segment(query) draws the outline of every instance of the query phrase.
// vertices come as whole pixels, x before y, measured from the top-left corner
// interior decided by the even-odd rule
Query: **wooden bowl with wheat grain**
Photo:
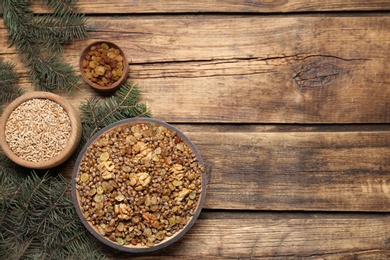
[[[79,64],[81,75],[85,82],[98,92],[110,92],[119,88],[121,84],[127,80],[129,71],[128,61],[127,60],[124,51],[117,45],[108,41],[97,41],[87,46],[80,56]]]
[[[53,93],[38,91],[33,91],[25,94],[16,99],[7,106],[2,115],[0,121],[0,145],[6,156],[14,162],[24,167],[35,169],[48,169],[59,165],[66,161],[73,153],[79,144],[82,130],[81,121],[75,109],[62,97]]]

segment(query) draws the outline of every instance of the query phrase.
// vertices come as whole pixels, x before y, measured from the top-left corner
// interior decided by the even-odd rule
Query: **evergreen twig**
[[[98,131],[104,127],[117,121],[128,118],[139,117],[150,117],[150,113],[145,104],[141,103],[140,105],[138,102],[140,93],[140,89],[135,85],[128,81],[117,90],[113,96],[103,100],[97,97],[93,97],[86,101],[81,103],[80,108],[82,112],[82,119],[83,131],[81,145],[83,145]]]
[[[16,73],[14,69],[16,65],[10,62],[5,62],[3,58],[0,57],[0,104],[3,104],[11,101],[21,95],[24,91],[25,90],[18,86],[19,74]]]
[[[18,52],[21,56],[21,59],[29,69],[29,75],[33,85],[36,90],[52,91],[59,90],[66,90],[70,91],[76,89],[79,78],[74,72],[72,67],[61,58],[64,44],[72,42],[76,39],[82,39],[86,37],[87,33],[85,27],[85,22],[84,15],[77,13],[76,0],[41,0],[41,2],[49,6],[53,13],[36,16],[28,6],[31,1],[21,0],[1,0],[0,4],[2,4],[4,23],[8,31],[10,45],[15,45]]]
[[[17,166],[0,154],[0,250],[0,259],[99,259],[105,259],[106,257],[77,217],[70,194],[70,184],[60,175],[54,176],[50,171],[41,176],[36,173]]]

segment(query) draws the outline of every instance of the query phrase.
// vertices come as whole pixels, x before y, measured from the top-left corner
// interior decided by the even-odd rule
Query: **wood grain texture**
[[[200,0],[196,1],[176,0],[162,0],[144,1],[140,0],[126,1],[115,0],[109,2],[102,0],[78,0],[79,11],[84,13],[91,14],[109,13],[113,14],[136,13],[206,13],[210,12],[247,13],[275,13],[298,12],[313,12],[336,11],[375,11],[390,10],[390,5],[389,1],[383,0],[374,0],[370,1],[358,0],[350,0],[347,2],[340,0],[329,0],[325,2],[313,0],[296,0],[292,1],[282,0],[274,0],[270,1],[262,0],[240,1],[234,0]],[[48,12],[48,9],[34,3],[33,7],[36,12]]]
[[[383,131],[363,131],[359,129],[338,132],[334,129],[324,132],[318,126],[310,132],[305,131],[306,127],[284,131],[279,127],[248,125],[211,125],[173,124],[180,130],[189,137],[197,147],[208,169],[207,191],[204,209],[213,210],[261,210],[290,211],[306,211],[385,212],[390,212],[390,163],[390,126],[384,127]],[[73,171],[71,167],[66,170],[66,176],[70,179]]]
[[[331,0],[327,1],[309,0],[202,0],[194,1],[180,0],[128,1],[78,0],[79,11],[86,13],[89,39],[65,46],[64,59],[77,68],[79,55],[86,45],[99,40],[110,40],[122,47],[129,59],[130,79],[141,87],[143,101],[151,108],[153,117],[172,123],[186,134],[198,148],[209,170],[205,205],[199,219],[182,239],[165,249],[148,254],[137,255],[118,253],[106,248],[114,259],[328,259],[390,259],[390,102],[390,72],[389,68],[390,32],[390,0]],[[0,25],[0,56],[17,64],[17,70],[22,76],[20,84],[28,90],[33,91],[26,72],[14,47],[8,48],[7,34],[2,19]],[[61,93],[75,108],[87,98],[100,95],[83,83],[79,92]],[[35,13],[47,13],[51,11],[34,1],[32,7]],[[69,161],[64,167],[66,177],[70,179],[73,161]]]
[[[288,210],[350,211],[390,211],[390,180],[387,176],[390,172],[390,166],[388,162],[390,157],[390,132],[288,132],[284,133],[266,132],[226,132],[215,130],[202,132],[196,131],[184,131],[197,146],[204,159],[211,167],[211,175],[208,185],[205,208],[215,209]]]
[[[312,214],[294,214],[282,213],[278,214],[260,213],[245,213],[203,212],[190,231],[179,241],[167,248],[155,253],[139,255],[121,254],[115,255],[114,259],[125,259],[130,257],[137,259],[189,259],[387,259],[390,255],[389,235],[390,229],[388,224],[390,220],[389,215],[372,215]]]
[[[66,47],[65,56],[70,63],[77,67],[78,55],[87,44],[97,40],[111,40],[122,47],[130,61],[130,78],[144,89],[142,99],[151,107],[154,116],[169,122],[219,122],[254,123],[390,123],[390,74],[388,65],[390,42],[390,18],[386,16],[367,16],[363,15],[349,16],[252,16],[180,15],[176,16],[146,16],[90,17],[88,24],[91,39],[76,42]],[[17,58],[13,49],[7,49],[6,31],[1,29],[1,54],[7,61]],[[96,94],[86,86],[81,95],[82,99]],[[81,99],[71,98],[76,106]]]

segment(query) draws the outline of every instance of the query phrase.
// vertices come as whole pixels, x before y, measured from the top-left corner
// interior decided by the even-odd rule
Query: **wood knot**
[[[334,64],[340,60],[336,58],[322,57],[316,57],[312,59],[306,59],[295,68],[297,72],[294,77],[294,80],[300,89],[306,89],[321,88],[329,85],[335,82],[345,71]]]

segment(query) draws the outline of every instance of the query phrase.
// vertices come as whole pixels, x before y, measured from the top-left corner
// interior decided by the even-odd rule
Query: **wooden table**
[[[390,257],[390,42],[390,0],[321,1],[311,0],[277,1],[198,0],[194,1],[176,0],[135,1],[117,0],[79,0],[79,11],[86,13],[89,39],[77,42],[65,47],[65,59],[76,67],[81,50],[88,44],[98,40],[110,40],[121,46],[130,60],[130,79],[142,88],[142,102],[146,102],[154,117],[169,122],[184,132],[195,144],[211,169],[205,204],[200,217],[191,230],[179,241],[163,250],[140,256],[145,259],[157,257],[161,259],[253,259],[270,258],[293,259],[385,259]],[[97,94],[83,83],[80,91],[65,96],[76,107],[86,98]],[[1,25],[1,55],[7,60],[14,61],[19,59],[13,48],[7,48],[5,28]],[[31,85],[25,74],[21,84],[31,91]],[[35,4],[35,12],[47,12],[45,8]],[[24,73],[26,69],[18,63],[17,69]],[[135,255],[123,254],[122,258],[131,258]]]

